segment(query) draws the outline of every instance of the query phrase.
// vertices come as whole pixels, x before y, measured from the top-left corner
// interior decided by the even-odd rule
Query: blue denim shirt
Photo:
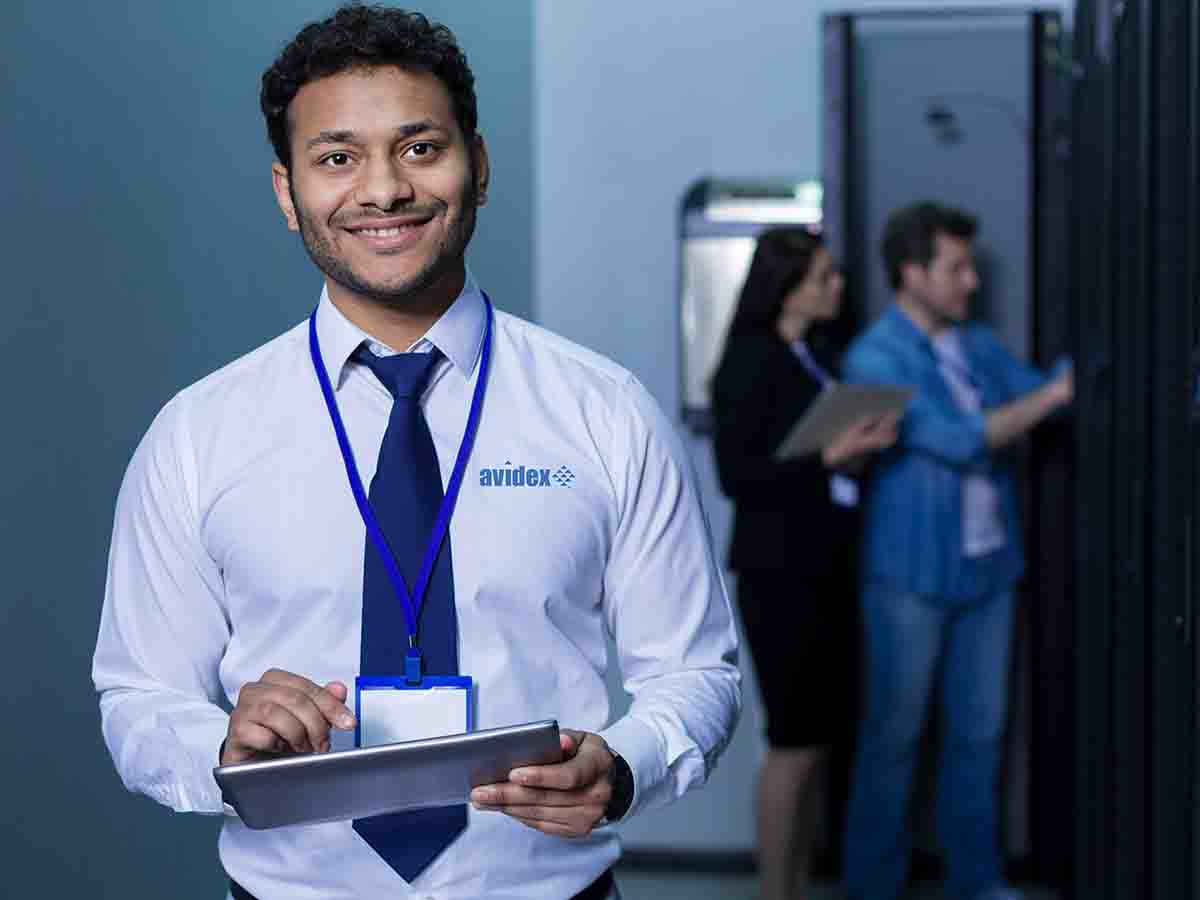
[[[863,567],[865,577],[893,582],[899,589],[933,597],[966,599],[985,595],[1012,586],[1023,574],[1025,562],[1013,465],[1007,455],[988,448],[985,437],[985,414],[1045,384],[1048,375],[1012,356],[989,328],[974,324],[962,328],[963,349],[980,388],[983,412],[974,414],[961,411],[940,371],[931,341],[895,303],[851,345],[844,367],[847,382],[912,387],[915,393],[902,421],[896,445],[876,460],[865,508]],[[1008,541],[983,563],[967,559],[963,551],[963,476],[969,472],[985,472],[997,485]]]

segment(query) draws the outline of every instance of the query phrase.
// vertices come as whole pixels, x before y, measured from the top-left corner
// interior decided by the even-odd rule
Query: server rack
[[[1075,289],[1080,380],[1075,469],[1077,553],[1076,671],[1078,748],[1075,871],[1070,897],[1179,899],[1194,896],[1199,885],[1197,856],[1195,595],[1197,482],[1196,422],[1200,220],[1197,126],[1200,122],[1200,2],[1082,0],[1075,20],[1081,75],[1076,92]]]

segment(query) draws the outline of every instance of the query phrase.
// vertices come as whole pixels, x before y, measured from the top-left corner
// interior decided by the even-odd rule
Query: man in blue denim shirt
[[[1015,586],[1025,567],[1013,468],[1001,451],[1073,399],[1073,375],[1066,364],[1051,378],[1014,358],[987,327],[967,323],[971,295],[979,285],[973,257],[974,219],[961,212],[925,203],[898,210],[887,221],[882,250],[896,302],[852,346],[844,368],[847,381],[913,387],[914,397],[902,421],[898,443],[877,461],[865,512],[862,609],[866,640],[867,695],[848,814],[845,862],[850,900],[892,900],[903,893],[911,840],[906,827],[906,811],[919,740],[936,676],[940,671],[944,729],[937,813],[940,840],[947,853],[947,899],[998,900],[1020,896],[1003,883],[997,824],[997,780],[1005,720]]]

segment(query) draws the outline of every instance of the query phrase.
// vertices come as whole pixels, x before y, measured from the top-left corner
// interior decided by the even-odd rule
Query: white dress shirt
[[[461,671],[477,679],[477,728],[549,718],[599,734],[630,763],[637,787],[632,812],[669,802],[705,780],[730,737],[741,706],[735,629],[690,465],[675,431],[637,379],[614,363],[513,316],[496,311],[490,376],[479,429],[450,528]],[[157,416],[130,463],[119,495],[93,673],[107,745],[125,785],[179,811],[221,814],[224,805],[212,772],[240,688],[274,666],[321,683],[339,679],[352,689],[358,669],[365,534],[310,359],[306,322],[176,395]],[[546,836],[500,813],[470,810],[467,830],[409,886],[353,832],[349,822],[254,831],[228,816],[218,846],[227,873],[260,898],[565,898],[584,888],[616,860],[621,850],[613,827],[576,841]],[[470,278],[460,297],[412,350],[439,348],[443,354],[422,401],[445,483],[460,447],[477,373],[486,316],[482,296]],[[323,294],[316,321],[321,347],[364,484],[370,484],[392,403],[390,393],[350,354],[370,337],[348,322]],[[606,634],[613,634],[632,707],[613,723],[605,684]],[[552,473],[549,485],[495,485],[497,471],[523,467]]]

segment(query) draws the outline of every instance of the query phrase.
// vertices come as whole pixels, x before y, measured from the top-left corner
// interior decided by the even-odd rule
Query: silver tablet
[[[878,416],[904,412],[914,392],[907,388],[839,383],[820,394],[793,426],[774,454],[776,460],[786,460],[817,452],[829,444],[839,432],[865,416]]]
[[[543,721],[441,737],[342,751],[302,755],[217,767],[213,772],[226,800],[249,828],[256,829],[362,818],[410,809],[465,803],[473,786],[507,780],[509,771],[520,766],[552,763],[562,759],[557,721]]]

